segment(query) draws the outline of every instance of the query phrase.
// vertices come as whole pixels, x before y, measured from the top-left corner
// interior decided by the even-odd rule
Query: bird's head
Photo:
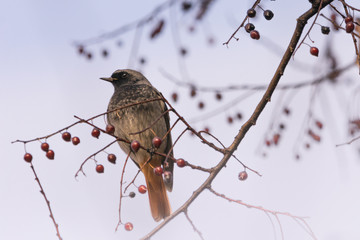
[[[117,70],[110,76],[112,77],[103,77],[99,79],[101,79],[112,83],[116,89],[117,88],[126,85],[140,85],[144,84],[147,85],[151,85],[149,81],[139,72],[134,70],[126,69],[122,69],[124,70]]]

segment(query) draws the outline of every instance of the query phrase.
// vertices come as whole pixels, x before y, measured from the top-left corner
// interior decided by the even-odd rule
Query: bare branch
[[[201,232],[197,229],[193,222],[188,215],[188,213],[189,212],[185,211],[184,212],[186,218],[189,222],[193,228],[193,229],[199,236],[202,240],[204,240],[204,239]]]
[[[52,220],[53,223],[56,230],[57,234],[56,234],[59,239],[60,240],[62,240],[62,238],[60,234],[59,227],[59,226],[56,221],[51,208],[50,203],[50,202],[47,197],[41,183],[39,178],[38,177],[34,167],[32,163],[33,162],[30,162],[30,166],[35,177],[35,179],[38,184],[40,188],[40,192],[43,196],[48,208],[50,215],[49,215]]]

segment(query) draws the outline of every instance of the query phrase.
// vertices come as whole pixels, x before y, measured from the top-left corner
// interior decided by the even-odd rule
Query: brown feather
[[[169,201],[167,195],[165,186],[163,181],[162,176],[157,176],[153,171],[153,167],[148,164],[147,164],[143,167],[142,171],[145,177],[148,193],[151,211],[153,217],[155,221],[159,221],[164,218],[170,215],[171,214],[171,210]]]

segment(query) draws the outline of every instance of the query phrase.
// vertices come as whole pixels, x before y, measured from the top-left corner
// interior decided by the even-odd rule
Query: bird
[[[147,187],[151,213],[154,220],[158,222],[171,214],[171,209],[167,193],[167,191],[171,192],[173,187],[173,151],[171,134],[169,130],[170,126],[169,112],[167,111],[167,107],[163,100],[151,101],[146,102],[147,100],[156,99],[161,99],[162,95],[148,80],[143,74],[137,71],[129,69],[120,69],[112,73],[111,77],[102,77],[101,79],[112,83],[114,87],[114,92],[108,105],[107,114],[107,122],[115,128],[114,135],[120,139],[126,140],[127,142],[118,140],[120,147],[126,154],[130,154],[130,157],[139,168],[144,175]],[[132,151],[129,142],[138,141],[142,147],[136,152]],[[161,144],[157,149],[154,149],[152,141],[154,137],[158,137],[162,139]],[[162,165],[164,172],[164,178],[154,173],[154,169]],[[162,155],[155,154],[155,151],[164,154]],[[164,157],[169,154],[169,158]]]

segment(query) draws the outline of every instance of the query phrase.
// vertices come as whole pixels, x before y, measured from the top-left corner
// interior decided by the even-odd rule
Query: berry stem
[[[82,172],[85,177],[86,175],[84,171],[83,172],[83,167],[86,162],[93,157],[95,157],[98,153],[102,152],[102,151],[118,141],[119,140],[115,140],[113,141],[101,149],[96,152],[92,154],[83,161],[75,175],[75,179],[77,177],[80,172]],[[96,161],[95,158],[94,161]]]
[[[241,28],[242,27],[243,27],[245,23],[248,19],[250,17],[246,16],[243,21],[239,26],[229,38],[226,42],[225,42],[222,44],[228,46],[230,42],[233,38],[237,40],[238,40],[235,36],[237,33]],[[256,1],[251,8],[254,8],[252,9],[256,8],[256,6],[262,1],[260,0],[256,0]]]

